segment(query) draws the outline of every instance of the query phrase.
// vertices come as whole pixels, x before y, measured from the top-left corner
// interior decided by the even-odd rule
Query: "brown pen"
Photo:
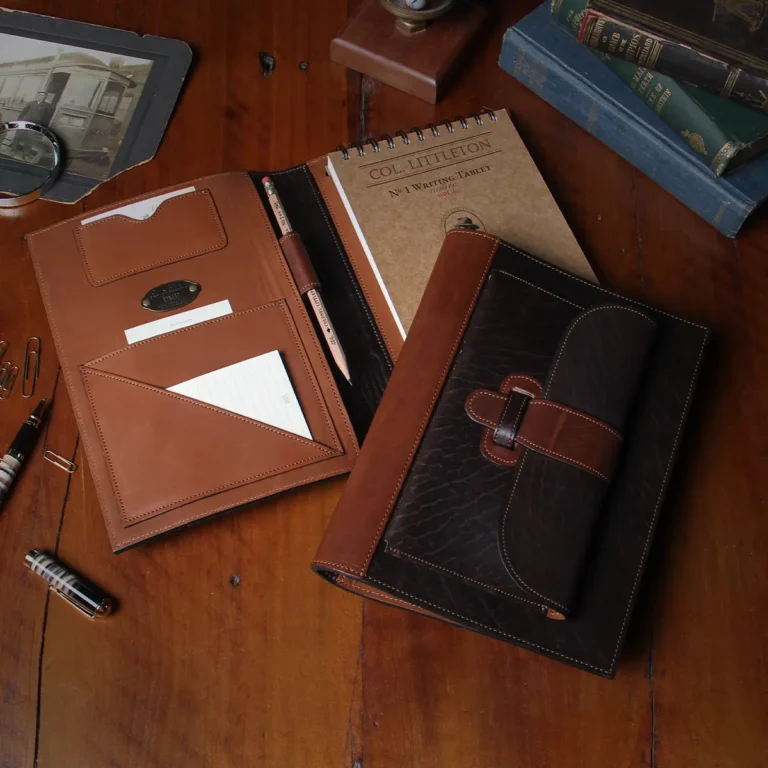
[[[336,364],[348,382],[352,383],[345,355],[318,289],[314,288],[307,291],[307,295],[318,322],[322,330],[331,353]],[[292,227],[277,192],[274,184],[269,177],[265,176],[262,181],[274,214],[282,234],[287,235],[293,231]]]

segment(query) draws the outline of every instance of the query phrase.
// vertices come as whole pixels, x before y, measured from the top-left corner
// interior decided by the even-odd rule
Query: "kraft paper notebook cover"
[[[613,676],[680,442],[708,336],[705,327],[625,297],[555,267],[485,233],[452,230],[447,237],[360,456],[318,550],[312,568],[335,585],[358,594],[435,617],[516,644],[603,676]]]
[[[512,241],[529,252],[590,280],[595,277],[584,255],[506,111],[498,110],[405,133],[340,150],[328,156],[328,167],[366,253],[405,336],[409,328],[446,233],[460,224]]]

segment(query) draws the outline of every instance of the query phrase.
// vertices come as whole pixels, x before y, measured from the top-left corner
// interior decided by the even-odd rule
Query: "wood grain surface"
[[[11,7],[188,40],[197,54],[193,70],[156,159],[105,184],[77,207],[39,203],[0,217],[0,338],[10,341],[9,358],[19,361],[29,335],[44,340],[39,394],[57,397],[40,446],[0,515],[0,768],[310,767],[539,768],[658,766],[662,768],[750,768],[768,763],[768,514],[768,430],[768,219],[760,214],[737,241],[727,240],[625,162],[501,71],[496,64],[503,31],[536,3],[498,3],[489,38],[443,102],[433,106],[329,63],[327,46],[357,3],[253,0],[133,0],[130,4],[71,0],[5,0]],[[309,562],[345,481],[335,480],[303,489],[118,555],[112,555],[64,387],[28,255],[21,240],[23,233],[121,198],[221,170],[285,168],[330,151],[338,144],[480,111],[485,107],[508,107],[542,174],[601,279],[610,287],[713,326],[714,339],[617,677],[609,682],[487,638],[335,591],[309,572]],[[53,595],[22,564],[30,547],[47,548],[118,598],[118,612],[102,622],[89,622]],[[18,393],[0,404],[0,444],[4,449],[31,407]],[[45,447],[75,459],[80,468],[71,478],[40,458]],[[263,78],[259,58],[262,50],[276,57],[275,74]]]

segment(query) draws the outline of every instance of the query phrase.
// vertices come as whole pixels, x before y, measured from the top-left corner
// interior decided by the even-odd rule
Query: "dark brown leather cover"
[[[392,360],[316,184],[306,165],[272,176],[298,234],[287,242],[308,242],[312,261],[293,274],[276,236],[276,228],[261,193],[247,173],[229,173],[198,179],[175,188],[194,186],[196,191],[164,201],[150,218],[139,222],[119,215],[82,225],[83,214],[27,237],[60,361],[113,547],[117,551],[164,532],[284,490],[350,471],[392,368]],[[168,391],[173,384],[275,349],[280,351],[312,435],[311,440]],[[183,278],[201,284],[198,298],[179,312],[227,299],[233,314],[129,345],[124,330],[159,318],[140,303],[150,288]],[[352,388],[334,366],[300,292],[319,278],[329,313],[340,336],[356,386]],[[175,189],[170,187],[110,206],[103,211]],[[287,247],[290,258],[306,258],[306,250]]]
[[[553,267],[483,233],[454,231],[449,234],[363,450],[317,554],[314,570],[347,590],[353,581],[458,624],[526,647],[605,676],[613,676],[708,337],[705,328],[622,297]],[[517,439],[511,450],[520,459],[505,465],[488,459],[481,448],[483,433],[499,422],[500,410],[482,406],[477,420],[466,411],[467,398],[479,388],[502,395],[513,375],[522,389],[541,382],[541,397],[526,404],[534,416],[528,428],[539,445],[534,450]],[[587,418],[622,437],[614,471],[598,474],[552,454],[552,446],[576,434],[557,435],[557,429],[576,430],[573,420]],[[557,413],[555,420],[542,414],[551,409]],[[568,451],[577,454],[577,440]]]

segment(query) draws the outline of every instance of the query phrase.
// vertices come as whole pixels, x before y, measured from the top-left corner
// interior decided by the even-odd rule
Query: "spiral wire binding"
[[[385,141],[388,149],[395,149],[397,144],[390,134],[386,134],[379,140],[370,138],[362,142],[354,142],[348,147],[339,144],[336,149],[341,153],[342,159],[346,160],[350,159],[350,151],[354,149],[358,157],[363,157],[366,153],[366,145],[370,145],[372,153],[377,153],[381,151],[380,143]],[[441,134],[440,130],[443,126],[448,134],[455,133],[454,123],[458,123],[462,130],[467,130],[470,124],[467,118],[458,115],[453,121],[445,120],[438,126],[433,123],[427,124],[427,129],[433,137],[439,138]],[[496,122],[497,118],[494,111],[490,109],[485,109],[480,114],[472,115],[468,118],[474,121],[477,126],[484,125],[483,116],[487,117],[490,122]],[[403,130],[398,130],[395,134],[395,138],[400,138],[404,146],[411,145],[411,137]],[[410,133],[415,135],[419,142],[425,142],[425,135],[423,130],[419,128],[413,128]]]

